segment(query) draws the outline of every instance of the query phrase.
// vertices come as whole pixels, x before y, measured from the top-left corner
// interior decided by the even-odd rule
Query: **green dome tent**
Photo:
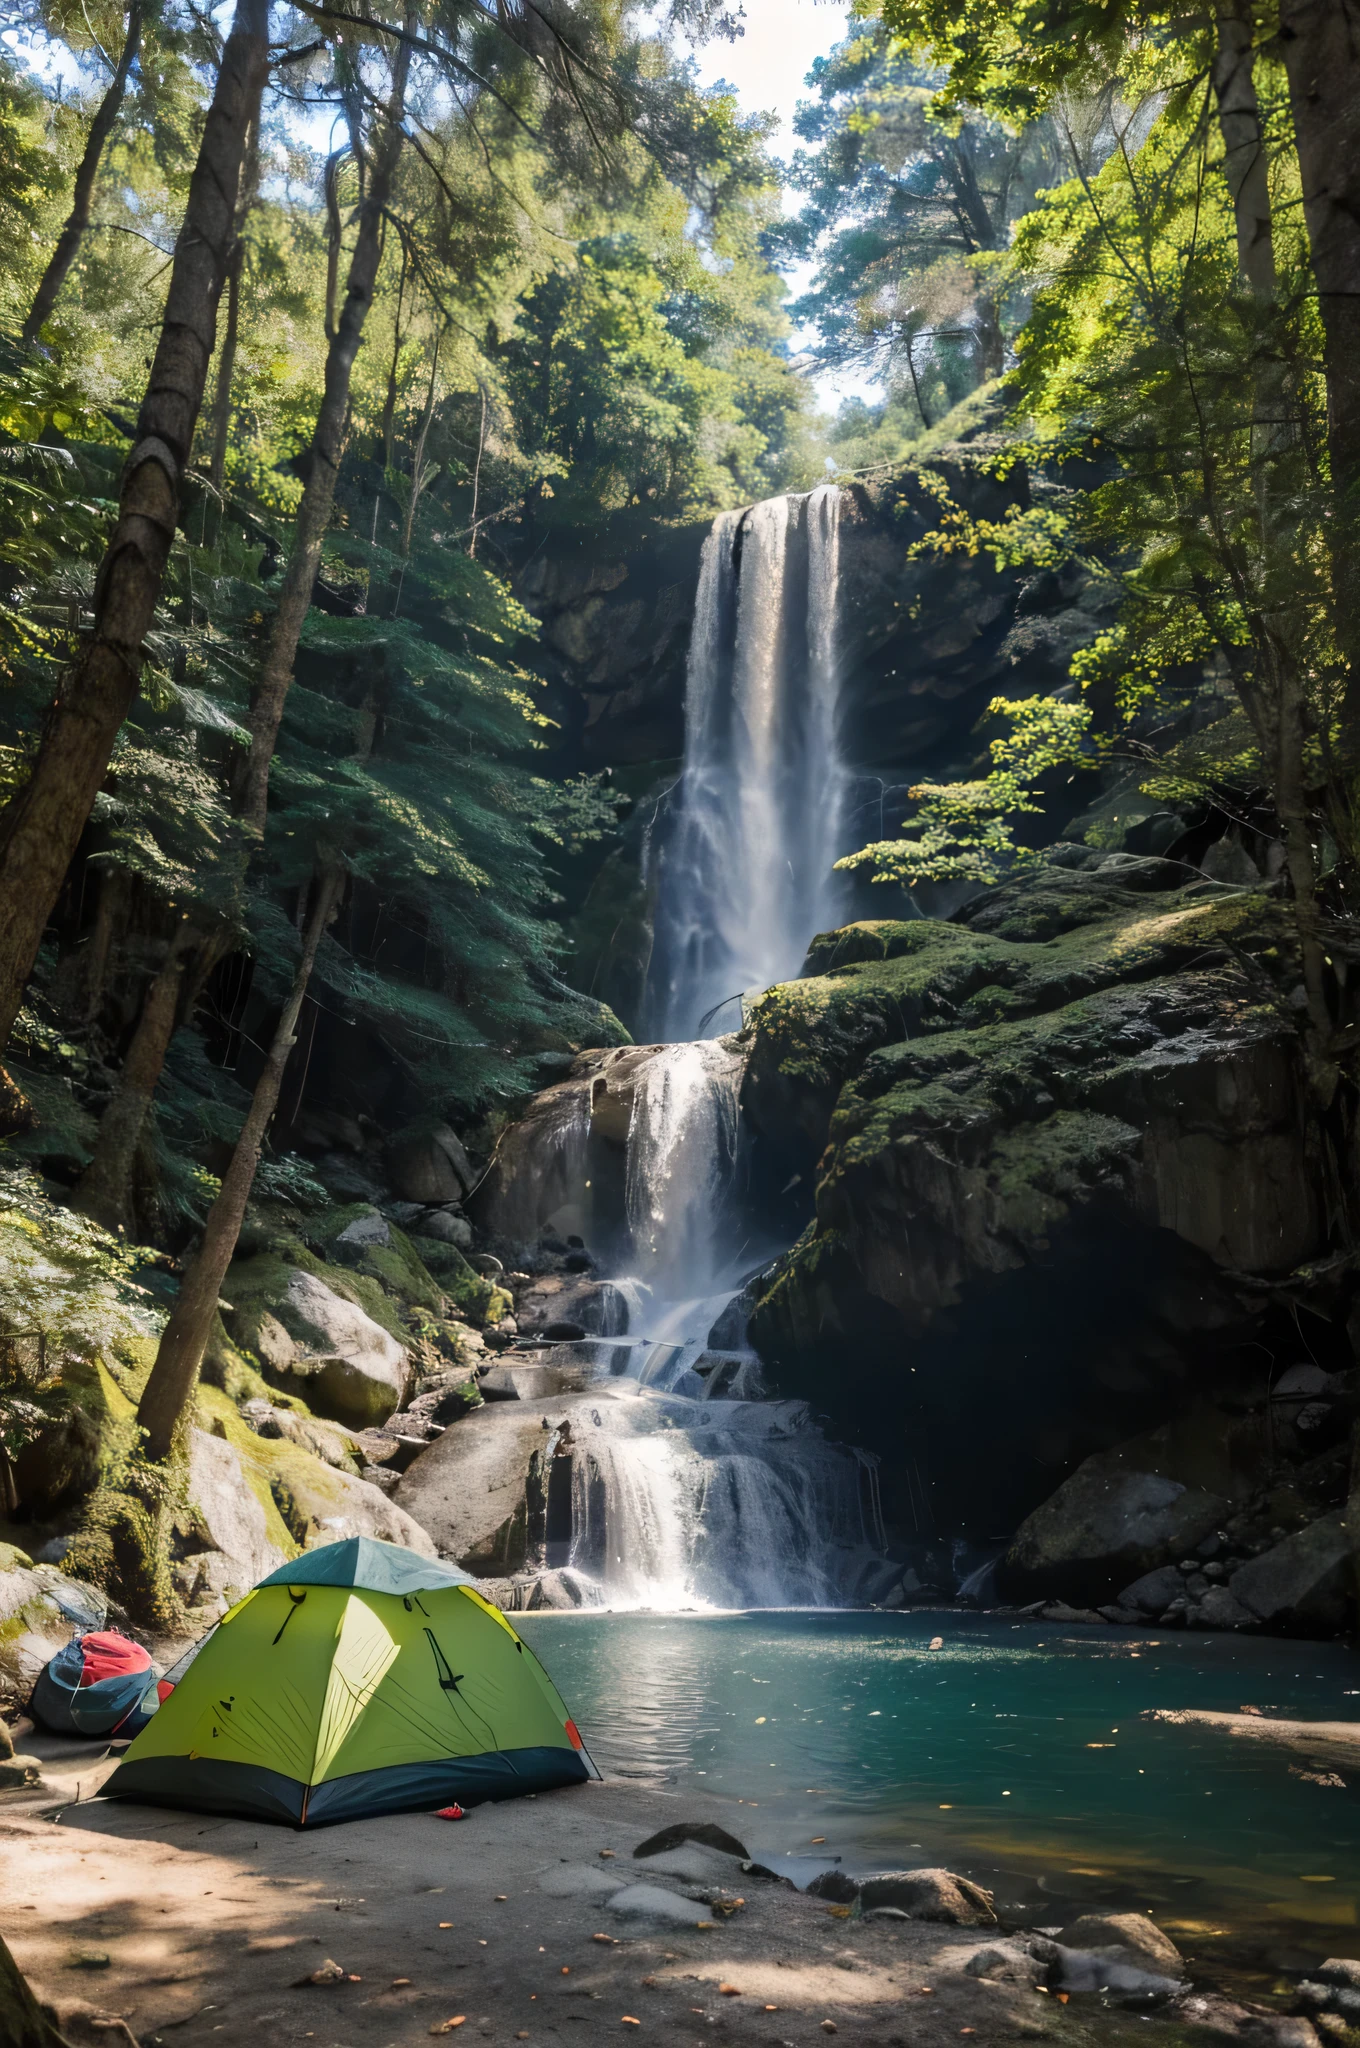
[[[504,1617],[458,1570],[380,1541],[359,1537],[314,1550],[271,1573],[221,1620],[162,1702],[103,1788],[104,1795],[309,1826],[459,1801],[463,1806],[583,1781],[590,1773],[581,1737],[547,1674]]]

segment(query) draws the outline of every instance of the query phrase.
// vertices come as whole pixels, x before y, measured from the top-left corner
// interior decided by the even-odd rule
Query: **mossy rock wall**
[[[1081,1457],[1161,1418],[1197,1392],[1243,1375],[1267,1297],[1245,1306],[1239,1276],[1278,1281],[1325,1249],[1330,1187],[1297,1031],[1297,962],[1287,908],[1271,896],[1216,888],[1165,861],[1116,863],[1109,876],[1046,867],[974,904],[957,922],[863,923],[815,941],[805,978],[773,990],[753,1010],[743,1109],[758,1144],[785,1146],[777,1168],[801,1170],[815,1187],[813,1220],[758,1286],[751,1335],[780,1387],[812,1397],[839,1432],[885,1453],[885,1492],[897,1512],[910,1494],[918,1534],[932,1518],[998,1537]]]

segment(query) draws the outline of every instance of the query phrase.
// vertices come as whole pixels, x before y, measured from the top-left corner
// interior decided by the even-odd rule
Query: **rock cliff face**
[[[860,924],[815,942],[804,979],[769,992],[754,1014],[743,1104],[770,1187],[803,1174],[815,1188],[815,1215],[792,1250],[759,1284],[751,1337],[784,1390],[814,1396],[839,1433],[884,1451],[884,1511],[905,1540],[946,1533],[1009,1545],[999,1582],[1013,1596],[1109,1605],[1146,1574],[1200,1555],[1207,1569],[1126,1608],[1197,1619],[1197,1600],[1232,1581],[1232,1606],[1212,1600],[1204,1624],[1265,1618],[1246,1598],[1266,1554],[1342,1504],[1349,1397],[1344,1284],[1325,1279],[1330,1225],[1342,1193],[1324,1122],[1310,1102],[1296,1024],[1297,969],[1285,907],[1267,895],[1221,888],[1177,863],[1057,850],[1060,860],[977,901],[951,923]],[[1293,1315],[1300,1289],[1313,1282],[1322,1392],[1313,1405],[1279,1393],[1286,1370],[1309,1360]],[[1331,1546],[1317,1536],[1304,1545],[1317,1584],[1298,1612],[1340,1614]],[[1288,1603],[1269,1593],[1275,1625]]]
[[[852,773],[855,831],[861,841],[893,834],[907,806],[907,790],[921,776],[962,770],[976,751],[975,725],[993,695],[1049,692],[1064,683],[1071,655],[1111,620],[1114,585],[1079,568],[1036,576],[994,567],[990,557],[915,551],[915,545],[941,526],[941,492],[974,519],[996,523],[1031,506],[1047,487],[1018,461],[999,479],[983,466],[1001,443],[981,432],[872,487],[853,485],[843,491],[839,536],[838,648],[847,687],[843,740]],[[559,764],[566,771],[607,769],[635,806],[619,846],[569,879],[576,983],[603,998],[635,1033],[645,1028],[644,992],[651,946],[651,907],[645,873],[647,844],[664,832],[684,741],[684,691],[691,615],[704,527],[643,539],[560,537],[535,554],[517,578],[516,591],[544,626],[539,662],[549,678]]]

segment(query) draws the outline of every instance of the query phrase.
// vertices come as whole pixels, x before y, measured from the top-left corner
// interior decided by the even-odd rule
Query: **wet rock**
[[[1337,2014],[1354,2025],[1360,2025],[1360,1960],[1347,1958],[1330,1958],[1313,1970],[1298,1986],[1299,2001],[1311,2012]]]
[[[1032,1945],[1020,1940],[991,1944],[974,1952],[964,1965],[964,1973],[969,1976],[1029,1989],[1049,1984],[1052,1963],[1034,1952]],[[1042,1944],[1046,1949],[1052,1944]]]
[[[1236,1598],[1228,1586],[1211,1584],[1197,1603],[1191,1606],[1187,1613],[1187,1625],[1195,1628],[1227,1630],[1259,1626],[1259,1618]]]
[[[744,1861],[749,1858],[749,1851],[738,1839],[715,1821],[674,1823],[645,1839],[632,1852],[634,1859],[643,1859],[674,1850],[687,1843],[699,1844]]]
[[[1339,1510],[1292,1534],[1234,1572],[1229,1582],[1231,1596],[1262,1624],[1306,1635],[1334,1633],[1344,1627],[1351,1600],[1350,1574],[1353,1545],[1344,1525],[1344,1511]]]
[[[1184,1975],[1184,1960],[1175,1944],[1147,1914],[1085,1914],[1062,1929],[1056,1938],[1064,1948],[1092,1951],[1102,1956],[1117,1956],[1155,1971],[1166,1977],[1178,1978]]]
[[[1175,2016],[1184,2023],[1212,2037],[1242,2044],[1242,2048],[1320,2048],[1319,2035],[1308,2019],[1281,2014],[1265,2007],[1244,2005],[1219,1996],[1197,1993],[1178,2001],[1174,2009]]]
[[[568,1320],[554,1320],[544,1325],[538,1333],[547,1342],[575,1342],[583,1340],[587,1333],[581,1324]]]
[[[504,1367],[494,1366],[479,1375],[478,1387],[484,1401],[518,1401],[525,1397],[514,1372]]]
[[[1121,1603],[1151,1608],[1154,1595],[1144,1582],[1171,1558],[1182,1554],[1218,1525],[1230,1506],[1226,1499],[1143,1466],[1139,1448],[1130,1447],[1091,1456],[1021,1526],[998,1574],[1003,1590],[1013,1598],[1044,1590],[1073,1599],[1105,1596],[1122,1584]]]
[[[806,1887],[811,1894],[840,1903],[851,1903],[857,1898],[864,1912],[893,1907],[909,1918],[963,1926],[996,1926],[993,1895],[968,1879],[938,1868],[883,1873],[862,1879],[852,1878],[840,1871],[825,1872]]]
[[[561,1863],[542,1872],[538,1879],[538,1888],[550,1897],[579,1898],[602,1901],[625,1888],[625,1882],[599,1864],[584,1864]]]
[[[464,1215],[446,1209],[436,1209],[425,1212],[419,1226],[420,1235],[457,1247],[461,1252],[470,1250],[474,1240],[473,1226]]]
[[[623,1887],[612,1893],[605,1903],[605,1910],[625,1921],[694,1927],[708,1916],[707,1909],[671,1891],[653,1885],[634,1885]]]

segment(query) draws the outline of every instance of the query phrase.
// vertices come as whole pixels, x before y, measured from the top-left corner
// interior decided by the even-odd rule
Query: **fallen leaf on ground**
[[[623,2015],[620,2023],[633,2026],[640,2026],[640,2022],[635,2016]]]
[[[391,1981],[391,1988],[401,1988],[409,1985],[411,1981],[408,1977],[400,1977]]]
[[[826,2033],[834,2033],[838,2031],[837,2027],[835,2022],[829,2019],[824,2019],[821,2023],[821,2030]]]
[[[494,1902],[508,1902],[508,1895],[494,1895]]]
[[[813,1845],[821,1845],[825,1843],[826,1838],[822,1837],[811,1838],[811,1840]]]
[[[594,1942],[609,1945],[617,1945],[617,1939],[604,1932],[597,1932],[591,1937]]]
[[[777,2012],[779,2009],[776,2005],[768,2004],[763,2008],[767,2012]]]
[[[610,1859],[616,1857],[616,1852],[611,1849],[601,1849],[598,1853],[601,1858],[606,1859]]]
[[[736,1996],[741,1995],[740,1988],[732,1984],[724,1983],[720,1983],[718,1988],[721,1995],[730,1996]]]
[[[850,1918],[853,1910],[850,1906],[840,1905],[833,1905],[826,1908],[826,1911],[830,1917],[843,1918]]]
[[[717,1923],[710,1920],[701,1920],[696,1923],[696,1927],[700,1930],[711,1931],[715,1929]]]
[[[454,1923],[446,1922],[438,1923],[440,1929],[447,1930],[453,1927]]]
[[[464,2025],[467,2016],[459,2015],[451,2017],[442,2023],[432,2026],[429,2030],[431,2035],[436,2036],[445,2034]]]

